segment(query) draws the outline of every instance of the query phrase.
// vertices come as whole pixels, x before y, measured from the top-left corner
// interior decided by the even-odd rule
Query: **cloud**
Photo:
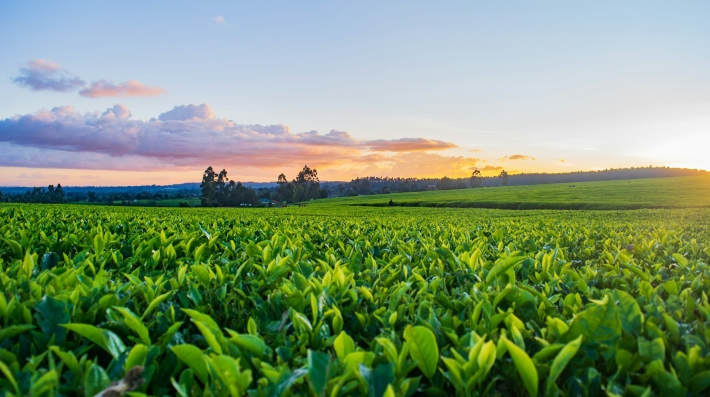
[[[61,92],[67,92],[82,88],[78,93],[82,96],[90,98],[113,97],[154,96],[165,94],[165,89],[158,87],[149,87],[136,80],[130,80],[117,84],[104,80],[95,81],[88,86],[82,79],[72,75],[57,64],[47,59],[36,59],[28,62],[25,66],[20,68],[20,74],[11,81],[22,87],[27,87],[34,91],[47,90]]]
[[[34,91],[48,90],[52,91],[63,92],[71,91],[83,86],[85,82],[78,78],[69,74],[69,72],[62,68],[57,64],[49,60],[43,59],[36,59],[28,62],[24,67],[20,68],[20,74],[11,80],[18,85],[29,88]]]
[[[533,157],[519,154],[513,154],[515,155],[508,156],[502,157],[504,158],[499,159],[500,161],[513,160],[537,160]]]
[[[217,24],[219,25],[223,25],[228,26],[227,20],[222,16],[220,15],[215,16],[217,17],[212,17],[212,21]]]
[[[479,159],[461,156],[447,156],[436,153],[418,152],[410,152],[406,153],[398,153],[392,156],[382,156],[376,159],[371,159],[378,161],[358,171],[358,174],[363,176],[368,175],[375,175],[405,177],[421,177],[419,178],[448,176],[451,177],[465,177],[470,176],[471,172],[481,160]]]
[[[163,113],[159,115],[158,119],[162,121],[167,121],[171,120],[182,121],[195,119],[198,120],[207,120],[215,118],[214,112],[210,106],[206,104],[196,105],[190,104],[188,105],[184,105],[176,106],[171,110]]]
[[[166,92],[163,88],[157,87],[150,87],[143,84],[136,80],[130,80],[124,83],[114,84],[112,82],[105,80],[99,80],[86,87],[79,91],[79,95],[90,98],[113,97],[129,97],[142,96],[146,97],[162,95]]]
[[[24,172],[19,174],[18,177],[20,179],[42,179],[40,180],[53,179],[64,178],[68,175],[60,174],[47,174],[42,171],[38,171],[30,174]]]
[[[476,149],[470,149],[469,152],[482,152],[482,149],[478,148],[474,148]]]
[[[402,138],[395,140],[374,140],[366,142],[370,149],[374,151],[408,152],[449,149],[458,147],[454,144],[449,142],[419,138]]]
[[[565,161],[566,160],[562,159],[557,160],[562,163],[565,163]]]
[[[501,166],[496,166],[486,165],[485,167],[478,169],[483,172],[490,171],[498,171],[503,170],[503,167]]]
[[[105,118],[114,117],[120,119],[129,119],[132,115],[129,109],[125,106],[120,104],[116,104],[111,108],[109,108],[104,112],[100,115]]]
[[[120,170],[192,169],[212,165],[223,167],[253,167],[271,169],[305,164],[321,167],[354,164],[364,167],[373,162],[388,161],[396,166],[395,170],[407,170],[417,158],[433,163],[428,165],[431,172],[450,173],[452,169],[474,166],[477,160],[464,157],[432,157],[422,151],[456,147],[451,143],[418,138],[405,138],[394,140],[358,140],[345,131],[333,130],[324,135],[314,131],[293,134],[286,125],[247,125],[216,117],[208,104],[177,106],[148,121],[132,119],[130,109],[123,105],[117,104],[103,111],[82,114],[69,105],[0,120],[0,166]],[[399,155],[386,156],[381,152],[395,152]]]

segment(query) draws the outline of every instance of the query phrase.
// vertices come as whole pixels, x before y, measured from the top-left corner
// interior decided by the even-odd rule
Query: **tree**
[[[443,178],[439,180],[436,184],[438,190],[451,190],[453,187],[453,181],[452,179],[445,176]]]
[[[307,189],[307,185],[302,183],[295,183],[295,181],[292,185],[292,201],[297,202],[306,201],[308,197],[307,196],[308,191]]]
[[[312,169],[305,165],[304,167],[298,174],[294,182],[297,183],[310,183],[314,182],[318,183],[319,181],[316,169]]]
[[[281,173],[278,177],[277,183],[279,186],[280,187],[285,185],[288,184],[288,181],[285,175],[286,174]]]
[[[294,186],[293,195],[293,200],[297,202],[300,201],[304,201],[310,199],[316,199],[320,197],[320,184],[316,169],[312,169],[305,164],[303,168],[298,174],[296,178],[293,182]]]
[[[61,203],[65,201],[65,194],[61,185],[62,184],[57,184],[57,186],[54,191],[53,197],[51,198],[52,202],[59,203]]]
[[[201,184],[202,194],[201,200],[202,206],[230,206],[253,205],[257,204],[256,190],[245,186],[240,182],[229,180],[227,171],[224,168],[218,175],[210,165],[203,174],[203,179]]]
[[[281,202],[286,201],[293,201],[293,184],[288,182],[288,180],[282,172],[278,177],[277,183],[278,187],[275,196],[276,200]]]
[[[480,170],[477,169],[472,172],[472,174],[470,178],[470,182],[471,188],[480,188],[482,184],[482,178]]]
[[[201,205],[205,207],[210,206],[216,205],[215,195],[216,195],[216,174],[210,165],[203,173],[202,183],[199,185],[202,191],[201,200]]]
[[[509,174],[504,170],[502,170],[499,176],[499,177],[501,180],[502,186],[507,186],[508,184]]]

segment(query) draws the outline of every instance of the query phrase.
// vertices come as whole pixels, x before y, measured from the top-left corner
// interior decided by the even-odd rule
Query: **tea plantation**
[[[697,176],[585,182],[558,183],[487,188],[447,190],[346,197],[330,200],[320,200],[321,205],[387,206],[390,199],[398,206],[513,209],[608,210],[705,207],[710,209],[710,175]]]
[[[0,396],[243,396],[639,396],[681,396],[710,395],[710,209],[614,211],[516,211],[432,208],[313,207],[277,209],[175,209],[72,206],[2,205],[0,209]]]

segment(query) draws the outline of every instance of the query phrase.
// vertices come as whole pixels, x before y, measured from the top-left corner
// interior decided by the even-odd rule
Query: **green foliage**
[[[408,326],[404,331],[404,338],[409,344],[409,352],[419,368],[425,376],[431,379],[436,373],[438,363],[439,353],[435,335],[431,330],[423,326],[418,326],[414,327]]]
[[[621,212],[517,212],[457,209],[330,207],[282,208],[276,210],[106,208],[66,206],[1,205],[0,210],[0,396],[93,396],[140,366],[144,383],[130,395],[230,396],[458,396],[678,396],[707,395],[710,391],[710,266],[710,210],[652,210]]]

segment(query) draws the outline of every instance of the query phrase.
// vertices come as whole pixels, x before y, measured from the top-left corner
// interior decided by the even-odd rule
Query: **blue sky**
[[[0,185],[32,185],[59,178],[72,184],[151,183],[196,180],[207,165],[225,168],[241,180],[273,180],[278,173],[295,174],[304,163],[317,166],[322,179],[347,179],[359,175],[420,176],[464,176],[476,167],[495,174],[501,167],[514,172],[583,170],[654,164],[710,169],[710,92],[710,3],[706,2],[412,2],[117,2],[13,2],[0,5],[0,148],[13,157],[0,162]],[[61,71],[90,85],[103,79],[114,86],[133,80],[165,93],[138,97],[119,90],[115,96],[85,97],[74,91],[33,90],[14,81],[32,60],[50,60]],[[176,138],[158,117],[178,106],[207,104],[215,116],[209,120],[196,116],[172,122],[190,124],[171,127],[189,132]],[[77,144],[79,140],[96,139],[96,132],[85,132],[117,104],[130,110],[130,118],[111,123],[110,136],[101,140],[122,148],[114,150],[96,142]],[[195,152],[219,151],[214,157],[185,153],[184,147],[194,147]],[[264,132],[254,125],[286,128],[285,133]],[[124,143],[136,129],[149,138]]]

